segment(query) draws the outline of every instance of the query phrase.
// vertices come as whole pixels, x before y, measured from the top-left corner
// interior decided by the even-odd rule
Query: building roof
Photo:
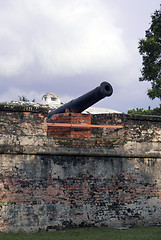
[[[60,99],[60,98],[57,94],[53,93],[48,93],[44,95],[43,95],[42,99],[46,97],[52,97]]]
[[[90,107],[84,111],[82,112],[84,113],[95,114],[99,114],[103,113],[107,114],[112,113],[121,113],[121,112],[111,109],[102,108],[94,107]]]

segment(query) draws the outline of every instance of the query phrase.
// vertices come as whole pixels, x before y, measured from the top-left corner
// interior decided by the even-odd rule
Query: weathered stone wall
[[[161,159],[126,158],[112,157],[96,157],[74,156],[31,155],[1,155],[0,167],[1,171],[0,176],[0,196],[1,200],[0,207],[0,231],[37,231],[41,230],[57,229],[65,227],[84,226],[128,226],[132,224],[148,225],[155,224],[161,224],[160,216],[161,214],[161,187],[160,183]]]
[[[11,231],[15,232],[20,231],[34,231],[56,229],[75,226],[124,226],[132,224],[146,225],[161,224],[160,216],[161,214],[161,146],[160,142],[161,138],[161,118],[157,117],[140,117],[118,114],[112,114],[108,115],[102,114],[91,116],[91,124],[96,125],[98,124],[106,126],[99,128],[91,128],[91,138],[86,139],[69,137],[47,136],[47,126],[46,115],[38,110],[28,109],[27,114],[23,111],[11,111],[2,109],[0,115],[1,119],[0,148],[0,231]],[[109,125],[122,125],[123,128],[114,129],[106,127]]]
[[[16,135],[20,136],[25,135],[45,135],[47,134],[46,123],[46,118],[45,117],[47,113],[47,110],[43,108],[38,108],[30,106],[9,106],[0,104],[0,134],[6,135]]]

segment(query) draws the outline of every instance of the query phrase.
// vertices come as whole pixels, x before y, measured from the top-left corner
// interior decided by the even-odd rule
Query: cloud
[[[41,102],[41,99],[44,94],[45,93],[39,93],[35,91],[31,90],[30,91],[19,89],[21,88],[16,87],[12,87],[8,89],[8,91],[3,93],[0,97],[0,101],[5,102],[6,102],[6,98],[8,102],[9,101],[18,101],[19,99],[19,97],[24,96],[30,101],[34,100],[34,98],[37,102]]]
[[[33,65],[37,60],[44,72],[52,74],[54,76],[72,76],[76,74],[85,74],[91,72],[114,71],[122,68],[128,64],[131,60],[128,50],[124,43],[121,28],[116,27],[114,17],[103,0],[52,0],[14,0],[14,2],[10,0],[6,0],[6,4],[2,4],[0,12],[0,20],[3,26],[0,30],[0,75],[9,76],[17,75]]]
[[[0,74],[3,75],[9,76],[22,72],[24,67],[32,62],[32,56],[28,54],[28,53],[27,49],[23,46],[23,43],[17,34],[12,31],[6,28],[6,29],[1,28],[0,31]]]

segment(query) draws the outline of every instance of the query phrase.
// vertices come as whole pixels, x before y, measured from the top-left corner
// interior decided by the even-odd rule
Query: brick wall
[[[91,126],[90,128],[91,120],[91,115],[80,114],[70,113],[65,113],[61,114],[56,114],[49,119],[48,130],[47,134],[50,136],[69,137],[73,137],[73,138],[77,137],[90,138],[91,136]]]
[[[43,108],[39,108],[28,106],[8,106],[0,104],[0,134],[4,134],[25,135],[46,135],[47,133],[47,128],[45,116],[47,115],[47,110]]]
[[[124,226],[136,224],[141,225],[156,225],[161,224],[161,178],[160,174],[161,170],[161,117],[130,116],[132,115],[115,114],[105,115],[107,114],[89,115],[85,117],[80,114],[69,115],[68,124],[77,124],[81,120],[80,124],[85,124],[90,125],[90,137],[83,138],[76,135],[71,135],[72,129],[65,136],[59,136],[52,132],[47,137],[47,127],[46,112],[39,109],[16,108],[7,110],[4,106],[0,113],[1,120],[0,125],[1,129],[0,138],[0,231],[6,232],[11,231],[15,232],[20,231],[37,231],[55,229],[78,226]],[[66,123],[59,115],[55,122],[50,124]],[[116,125],[121,127],[111,127]],[[61,134],[61,128],[59,128]]]
[[[79,226],[130,226],[134,224],[143,225],[156,225],[161,224],[160,216],[161,214],[161,179],[160,175],[161,167],[161,159],[154,159],[103,157],[67,156],[31,155],[1,155],[0,168],[0,231],[25,231],[29,232],[56,229]]]

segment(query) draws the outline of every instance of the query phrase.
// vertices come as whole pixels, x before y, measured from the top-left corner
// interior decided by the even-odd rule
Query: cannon
[[[113,92],[113,89],[111,85],[107,82],[102,82],[99,86],[85,94],[71,101],[48,113],[48,118],[49,118],[55,114],[63,113],[67,112],[80,113],[107,96],[111,96]]]

